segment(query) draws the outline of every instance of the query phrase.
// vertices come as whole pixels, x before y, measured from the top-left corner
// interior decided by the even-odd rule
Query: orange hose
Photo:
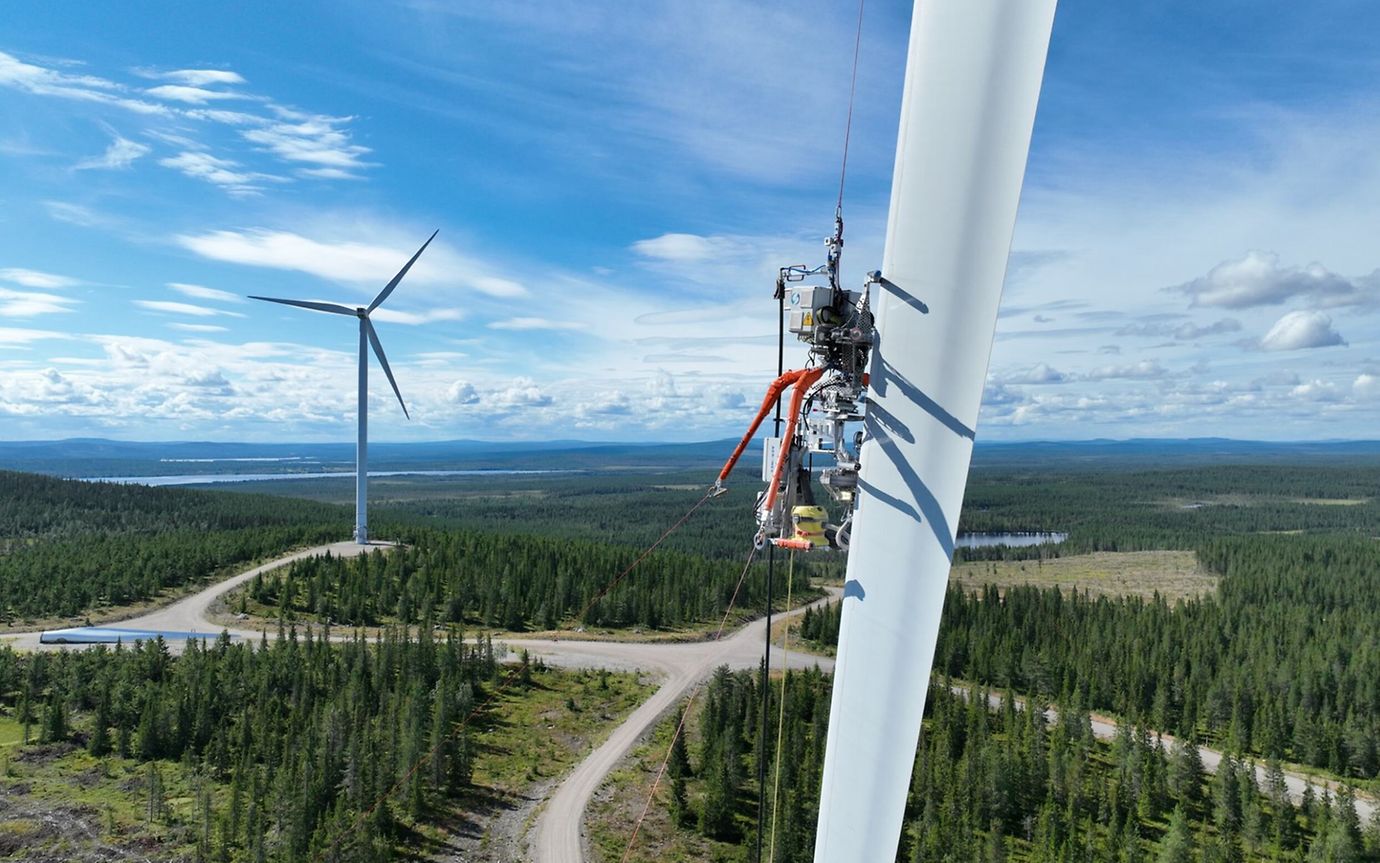
[[[762,405],[747,431],[722,469],[716,481],[716,486],[722,485],[734,468],[737,462],[758,430],[761,424],[786,387],[798,382],[801,377],[812,370],[790,370],[779,377],[769,386]]]
[[[789,456],[790,447],[786,442],[793,440],[805,394],[824,373],[824,368],[814,368],[799,371],[794,382],[795,386],[788,416],[786,431],[769,488],[765,506],[768,512],[773,508],[778,493],[778,489],[784,468]]]

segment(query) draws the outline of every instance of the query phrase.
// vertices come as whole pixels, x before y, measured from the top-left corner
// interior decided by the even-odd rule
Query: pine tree
[[[1156,863],[1191,863],[1193,856],[1193,842],[1184,808],[1181,804],[1173,811],[1166,831],[1157,848]]]

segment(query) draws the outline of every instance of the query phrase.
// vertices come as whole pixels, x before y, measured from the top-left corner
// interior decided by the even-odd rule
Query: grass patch
[[[1157,592],[1169,601],[1211,593],[1216,589],[1218,577],[1200,566],[1193,551],[1139,551],[1135,552],[1101,552],[1042,560],[976,561],[957,565],[950,571],[950,582],[961,586],[966,590],[978,590],[991,583],[1001,588],[1023,585],[1058,588],[1066,592],[1077,590],[1091,595],[1151,597]]]

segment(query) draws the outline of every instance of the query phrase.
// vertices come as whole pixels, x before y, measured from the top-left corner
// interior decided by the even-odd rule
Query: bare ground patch
[[[1216,589],[1218,577],[1200,566],[1194,553],[1185,551],[1140,551],[1136,552],[1101,552],[1042,560],[1002,561],[979,561],[960,564],[951,570],[950,582],[969,590],[977,590],[989,584],[1004,588],[1021,585],[1058,588],[1066,592],[1075,590],[1093,595],[1151,597],[1157,592],[1169,601],[1211,593]]]

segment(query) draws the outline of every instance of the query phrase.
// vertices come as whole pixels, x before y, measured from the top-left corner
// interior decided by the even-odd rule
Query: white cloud
[[[135,161],[150,152],[151,148],[146,145],[124,138],[117,134],[102,156],[91,159],[85,160],[77,164],[77,169],[122,169],[127,168]]]
[[[1115,331],[1116,336],[1135,336],[1161,338],[1171,338],[1181,341],[1191,341],[1217,335],[1238,332],[1243,328],[1241,322],[1234,318],[1224,318],[1209,324],[1196,324],[1191,322],[1177,323],[1170,321],[1153,321],[1126,325]]]
[[[1279,304],[1295,298],[1307,299],[1313,305],[1323,308],[1361,304],[1373,300],[1376,292],[1370,285],[1335,274],[1316,262],[1303,267],[1282,267],[1276,254],[1250,250],[1244,257],[1218,264],[1204,276],[1172,289],[1190,295],[1192,305],[1242,309]]]
[[[545,394],[533,379],[525,377],[521,377],[514,380],[507,386],[498,390],[492,394],[493,401],[500,406],[512,408],[535,407],[543,407],[552,404],[552,399],[549,395]]]
[[[462,380],[457,380],[448,388],[446,397],[448,401],[461,405],[473,405],[481,402],[481,397],[477,389],[472,383]]]
[[[22,328],[0,327],[0,347],[9,347],[24,346],[36,341],[49,340],[58,340],[70,338],[67,334],[52,331]]]
[[[1044,363],[1040,363],[1031,368],[1005,376],[1000,380],[1004,384],[1053,384],[1065,382],[1068,376]]]
[[[46,314],[70,312],[80,301],[64,296],[45,293],[16,291],[0,288],[0,317],[25,318]]]
[[[655,238],[641,240],[633,243],[632,250],[637,254],[648,258],[679,263],[690,263],[706,260],[715,255],[716,245],[722,245],[710,238],[684,233],[667,233]]]
[[[464,314],[460,309],[450,308],[438,308],[423,312],[413,312],[401,311],[384,307],[380,307],[370,314],[371,318],[377,321],[410,325],[421,325],[435,322],[454,321],[462,320]]]
[[[584,324],[577,321],[559,321],[536,317],[516,317],[492,322],[487,327],[497,330],[527,331],[538,330],[577,330],[584,329]]]
[[[189,177],[217,185],[236,195],[256,194],[263,188],[256,183],[265,180],[278,180],[273,176],[256,172],[239,170],[240,164],[232,160],[219,158],[203,152],[185,151],[176,156],[160,159],[159,164],[179,171]]]
[[[146,77],[157,78],[192,86],[201,86],[211,84],[242,84],[247,82],[241,75],[229,70],[205,69],[180,69],[162,72],[147,70],[140,70]]]
[[[222,326],[206,324],[198,324],[178,322],[174,322],[166,325],[171,329],[187,332],[204,334],[209,333],[227,332],[227,328]]]
[[[46,289],[59,289],[74,286],[81,283],[78,280],[64,276],[22,268],[5,268],[0,270],[0,279],[31,288]]]
[[[198,317],[231,316],[241,318],[246,317],[242,313],[181,302],[148,300],[134,300],[133,304],[147,310],[161,313],[183,315]]]
[[[1112,366],[1106,366],[1094,369],[1080,376],[1083,380],[1097,381],[1123,379],[1134,380],[1145,380],[1163,378],[1168,372],[1155,360],[1144,360],[1133,364]]]
[[[1354,381],[1352,385],[1353,394],[1359,399],[1368,400],[1375,400],[1380,399],[1380,376],[1362,372]]]
[[[190,297],[198,299],[221,302],[241,303],[245,301],[245,297],[225,291],[194,284],[170,282],[167,286],[177,292]]]
[[[309,164],[318,172],[310,176],[346,177],[354,176],[348,172],[370,166],[362,158],[371,151],[368,147],[352,143],[349,134],[341,127],[352,119],[284,112],[280,108],[280,113],[288,114],[290,121],[270,122],[262,128],[245,130],[241,134],[247,140],[272,152],[284,161]],[[331,173],[327,175],[320,174],[320,169],[330,169]]]
[[[1309,401],[1320,402],[1335,402],[1341,399],[1341,395],[1337,387],[1332,383],[1316,379],[1293,387],[1290,392],[1293,397]]]
[[[208,90],[200,87],[181,85],[162,85],[145,90],[146,94],[165,100],[200,105],[213,101],[246,98],[243,94],[233,92]]]
[[[128,89],[111,81],[90,75],[74,75],[25,62],[10,54],[0,51],[0,86],[6,86],[33,94],[117,106],[145,115],[169,114],[164,106],[127,96]]]
[[[1318,311],[1297,310],[1287,313],[1279,319],[1259,342],[1259,348],[1268,351],[1287,351],[1341,345],[1345,344],[1343,337],[1334,329],[1330,316]]]
[[[182,235],[176,238],[180,244],[205,258],[254,266],[299,271],[333,281],[372,284],[380,287],[394,276],[415,250],[406,246],[397,230],[386,231],[397,237],[397,245],[350,239],[317,239],[286,231],[254,229],[245,231],[220,230],[198,235]],[[489,296],[510,297],[526,293],[525,288],[511,280],[495,276],[482,264],[455,251],[443,243],[434,242],[406,277],[406,282],[429,285],[462,285]],[[380,230],[358,231],[376,237]]]

